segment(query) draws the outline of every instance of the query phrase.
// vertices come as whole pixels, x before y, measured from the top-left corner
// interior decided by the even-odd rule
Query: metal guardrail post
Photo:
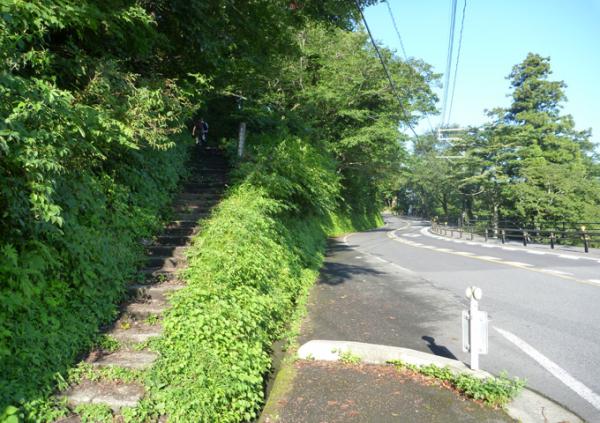
[[[504,229],[502,229],[501,232],[501,238],[502,244],[505,244],[506,240],[506,233]]]
[[[528,240],[528,233],[527,231],[523,231],[523,245],[526,246],[527,246]]]
[[[584,226],[581,227],[582,236],[584,244],[584,249],[585,253],[589,253],[589,237],[586,231],[586,227]]]
[[[488,240],[488,229],[486,226],[485,231],[485,235],[484,233],[485,241],[486,243]]]
[[[555,247],[555,242],[556,238],[554,232],[551,232],[550,235],[550,243],[551,249],[554,249]]]

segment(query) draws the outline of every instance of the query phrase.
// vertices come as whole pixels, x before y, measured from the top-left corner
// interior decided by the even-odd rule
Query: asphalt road
[[[350,235],[332,248],[337,257],[326,260],[324,272],[329,275],[327,284],[316,287],[322,291],[320,295],[331,296],[328,310],[322,310],[319,318],[306,333],[306,339],[341,339],[401,346],[455,358],[468,362],[468,354],[462,352],[460,312],[469,304],[464,295],[467,286],[476,285],[484,291],[480,309],[489,312],[489,354],[480,357],[480,367],[496,375],[505,370],[510,375],[525,378],[528,386],[564,405],[590,422],[600,422],[600,256],[591,257],[580,253],[563,253],[532,249],[525,251],[518,245],[494,246],[432,237],[426,230],[427,223],[387,216],[385,228]],[[333,289],[338,283],[347,285],[348,290]],[[336,301],[344,306],[335,308]]]

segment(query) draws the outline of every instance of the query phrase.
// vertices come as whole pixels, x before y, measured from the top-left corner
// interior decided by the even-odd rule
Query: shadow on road
[[[422,339],[428,343],[428,347],[435,355],[451,359],[459,360],[449,349],[444,346],[436,344],[435,338],[428,336],[422,336]]]
[[[353,277],[356,277],[360,275],[367,275],[376,276],[385,274],[385,273],[374,270],[368,267],[339,263],[326,262],[322,269],[318,284],[325,285],[339,285],[349,280]]]

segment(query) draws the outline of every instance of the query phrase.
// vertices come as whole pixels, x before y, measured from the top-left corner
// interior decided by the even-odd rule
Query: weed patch
[[[467,397],[477,400],[481,400],[485,403],[494,407],[502,407],[509,403],[525,386],[525,381],[518,378],[510,379],[506,374],[502,374],[498,377],[480,378],[464,373],[455,373],[447,367],[441,368],[435,365],[417,366],[398,361],[394,361],[390,363],[400,368],[404,368],[441,381],[449,384]]]

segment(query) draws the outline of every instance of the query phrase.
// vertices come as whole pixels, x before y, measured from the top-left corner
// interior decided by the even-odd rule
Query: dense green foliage
[[[0,229],[0,411],[9,403],[41,416],[40,406],[78,356],[90,346],[100,326],[115,317],[116,306],[142,255],[140,239],[150,237],[159,227],[162,212],[185,169],[188,141],[184,126],[193,115],[203,113],[211,124],[211,138],[232,149],[239,121],[247,121],[249,130],[247,154],[237,170],[238,184],[196,243],[189,272],[187,295],[177,296],[166,326],[163,357],[148,384],[151,394],[145,407],[128,415],[168,412],[185,420],[231,421],[252,419],[261,403],[262,377],[269,367],[269,343],[280,334],[298,298],[315,275],[325,234],[340,224],[349,227],[378,222],[379,197],[398,176],[405,151],[398,127],[432,111],[435,99],[428,86],[435,77],[425,63],[400,61],[391,51],[382,50],[401,93],[401,111],[366,36],[355,23],[357,11],[353,2],[310,0],[203,1],[197,0],[45,0],[34,2],[4,0],[0,6],[0,211],[3,225]],[[361,0],[362,7],[375,1]]]
[[[515,66],[508,78],[512,89],[512,104],[507,109],[497,109],[490,112],[491,122],[479,128],[471,128],[459,137],[461,141],[440,142],[432,135],[424,137],[417,142],[400,197],[400,207],[425,216],[436,216],[489,219],[495,227],[502,219],[523,225],[539,226],[546,222],[600,222],[600,179],[598,175],[598,162],[594,157],[589,131],[575,131],[573,117],[560,114],[561,104],[566,100],[563,82],[548,80],[551,73],[549,59],[530,53],[523,62]]]
[[[263,401],[263,377],[270,367],[269,346],[282,334],[297,299],[314,281],[320,264],[324,235],[316,219],[308,219],[302,222],[278,218],[283,204],[269,198],[264,190],[243,184],[223,202],[214,216],[204,227],[203,233],[195,241],[190,254],[190,267],[186,275],[188,286],[172,299],[173,307],[164,320],[165,335],[159,347],[161,359],[154,368],[153,378],[161,389],[151,392],[150,399],[166,406],[163,411],[176,421],[226,422],[252,421]]]
[[[136,4],[97,4],[86,2],[39,2],[5,1],[1,5],[0,64],[0,212],[2,219],[0,234],[0,405],[28,403],[49,393],[56,374],[71,365],[79,353],[89,346],[100,325],[112,319],[126,282],[131,279],[142,250],[139,240],[152,234],[160,224],[160,214],[184,169],[187,141],[177,134],[189,106],[179,89],[169,79],[153,80],[132,71],[134,63],[149,53],[143,46],[151,31],[151,18]]]

